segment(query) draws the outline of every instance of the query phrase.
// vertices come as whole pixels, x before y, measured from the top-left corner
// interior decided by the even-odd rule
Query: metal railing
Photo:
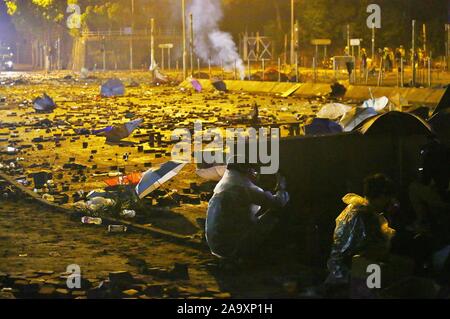
[[[89,37],[115,36],[150,36],[151,32],[150,29],[133,30],[130,28],[124,28],[117,30],[108,30],[86,31],[82,31],[82,36]],[[154,35],[157,36],[180,36],[180,32],[175,29],[170,29],[168,30],[155,30]]]

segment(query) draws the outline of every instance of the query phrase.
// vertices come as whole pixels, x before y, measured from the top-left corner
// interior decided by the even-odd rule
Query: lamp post
[[[186,33],[186,25],[185,6],[185,0],[182,0],[182,23],[183,43],[183,78],[185,79],[187,76],[187,70],[186,65],[187,55],[186,46],[187,48]]]
[[[290,61],[292,66],[295,62],[295,23],[294,19],[295,19],[294,0],[291,0],[291,44]]]

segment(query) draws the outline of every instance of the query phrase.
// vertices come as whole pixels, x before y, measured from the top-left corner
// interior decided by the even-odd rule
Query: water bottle
[[[108,232],[111,233],[118,233],[125,232],[127,231],[127,227],[123,225],[109,225],[108,228]]]
[[[101,225],[102,223],[102,219],[100,218],[95,218],[87,216],[85,216],[81,218],[81,222],[84,224],[88,224]]]

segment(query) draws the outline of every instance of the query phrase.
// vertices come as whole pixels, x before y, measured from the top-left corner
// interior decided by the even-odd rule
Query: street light
[[[183,46],[183,78],[185,79],[187,76],[187,70],[186,66],[187,62],[187,53],[186,49],[187,45],[186,34],[186,27],[185,4],[185,0],[182,0],[182,18]]]
[[[295,20],[294,22],[295,17],[294,0],[291,0],[291,46],[290,59],[291,65],[293,65],[295,61],[295,47],[294,49],[295,43]]]

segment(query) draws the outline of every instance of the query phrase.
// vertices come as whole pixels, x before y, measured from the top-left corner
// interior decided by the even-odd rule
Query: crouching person
[[[388,222],[384,215],[386,211],[392,204],[394,200],[393,193],[393,187],[391,182],[385,175],[375,175],[367,178],[364,183],[364,197],[354,194],[348,194],[343,199],[344,203],[348,205],[344,211],[340,214],[336,220],[336,225],[331,253],[327,264],[329,273],[326,283],[331,285],[340,284],[348,284],[350,279],[350,273],[352,257],[356,255],[360,255],[369,259],[378,260],[382,260],[388,255],[390,248],[390,242],[396,231],[389,227]]]
[[[275,195],[255,185],[258,175],[258,166],[250,164],[239,164],[238,158],[234,158],[227,166],[225,174],[214,190],[214,194],[209,203],[208,207],[206,225],[206,238],[212,254],[220,258],[237,261],[256,255],[261,249],[264,241],[277,222],[280,211],[289,201],[289,196],[286,190],[285,178],[279,177]]]

